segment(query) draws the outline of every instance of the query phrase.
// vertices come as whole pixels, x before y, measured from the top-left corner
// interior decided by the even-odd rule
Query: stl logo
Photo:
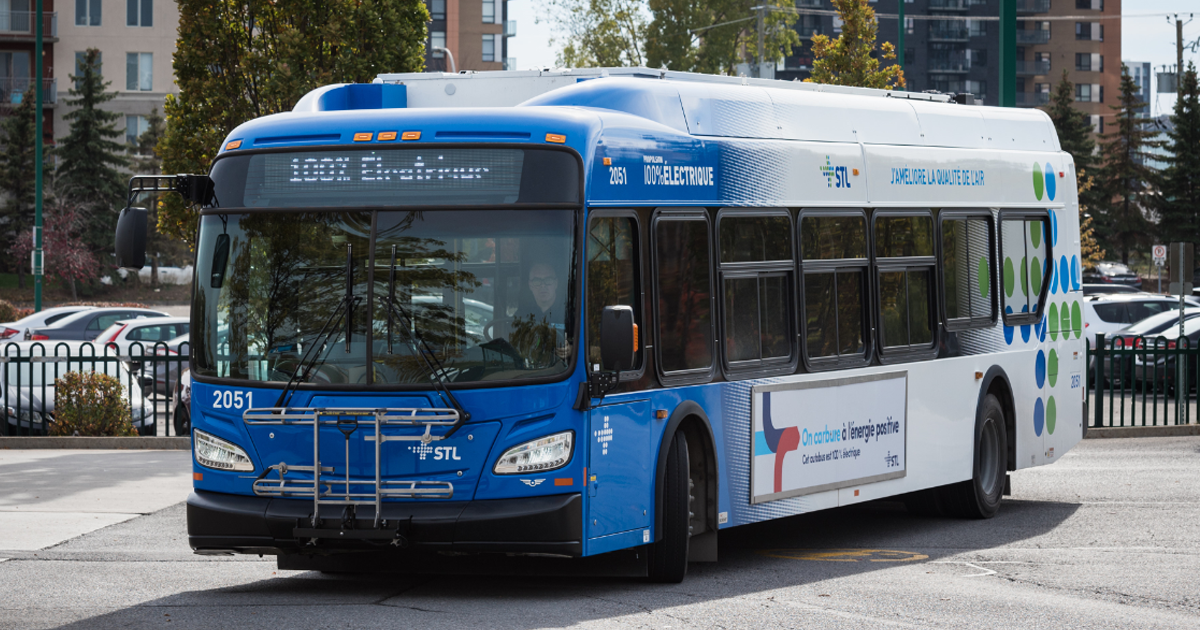
[[[831,156],[827,155],[825,165],[818,167],[826,179],[828,188],[851,188],[848,173],[848,168],[844,166],[833,166],[831,163]]]

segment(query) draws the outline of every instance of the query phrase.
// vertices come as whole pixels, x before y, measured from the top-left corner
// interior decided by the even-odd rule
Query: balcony
[[[516,37],[517,33],[517,20],[510,20],[505,23],[505,29],[504,36],[507,38]]]
[[[955,42],[965,42],[969,40],[970,36],[968,28],[964,25],[960,26],[936,24],[931,24],[928,33],[928,37],[929,41]]]
[[[967,73],[970,69],[970,64],[964,59],[930,59],[927,68],[930,73],[951,74],[956,74]]]
[[[26,11],[0,11],[0,41],[23,41],[35,39],[36,12]],[[52,41],[57,39],[57,14],[53,12],[43,12],[43,37]]]
[[[0,77],[0,108],[9,109],[21,104],[26,97],[26,92],[34,84],[34,79],[28,78]],[[57,101],[56,78],[43,79],[43,108],[52,107]],[[31,94],[29,98],[34,98]]]
[[[967,0],[929,0],[929,9],[941,11],[965,11],[969,9]]]
[[[1045,92],[1018,92],[1016,95],[1016,103],[1017,107],[1021,107],[1032,108],[1041,106],[1049,102],[1049,93]]]
[[[1049,11],[1050,4],[1050,0],[1017,0],[1016,10],[1018,14],[1045,13]]]
[[[1050,60],[1030,61],[1018,60],[1016,63],[1016,74],[1019,76],[1033,76],[1046,75],[1050,73],[1051,65]]]
[[[1030,29],[1026,30],[1016,30],[1016,43],[1019,45],[1035,45],[1048,44],[1050,37],[1050,31],[1039,29]]]
[[[822,28],[819,26],[797,26],[796,29],[802,40],[808,39],[815,35],[822,33]]]
[[[822,0],[796,0],[795,5],[798,7],[822,7]]]

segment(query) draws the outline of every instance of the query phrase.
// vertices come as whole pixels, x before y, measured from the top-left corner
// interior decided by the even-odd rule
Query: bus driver
[[[564,361],[570,357],[571,348],[566,338],[566,309],[564,300],[560,300],[558,291],[559,281],[557,273],[551,265],[540,261],[529,268],[528,281],[529,292],[532,296],[531,302],[526,298],[514,316],[512,324],[512,338],[514,347],[520,348],[532,365],[544,365],[552,359],[548,350],[553,346],[553,355]]]

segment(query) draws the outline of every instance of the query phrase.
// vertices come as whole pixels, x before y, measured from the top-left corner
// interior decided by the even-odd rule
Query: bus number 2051
[[[252,397],[252,392],[247,392],[227,390],[218,390],[213,392],[214,396],[213,405],[213,409],[234,409],[253,408]]]

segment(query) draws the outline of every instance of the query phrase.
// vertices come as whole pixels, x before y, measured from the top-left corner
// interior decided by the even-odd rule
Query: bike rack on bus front
[[[461,420],[458,411],[451,408],[392,408],[370,409],[348,408],[255,408],[243,412],[243,423],[252,426],[313,426],[313,465],[297,465],[284,462],[268,466],[252,484],[256,496],[279,498],[311,498],[313,502],[311,528],[296,527],[293,534],[299,539],[309,539],[312,545],[320,538],[351,539],[390,539],[394,545],[402,541],[399,532],[382,531],[382,501],[386,498],[426,498],[449,499],[453,497],[453,483],[444,481],[408,480],[383,480],[381,474],[381,451],[383,443],[394,441],[418,441],[426,444],[444,439],[446,435],[432,435],[433,427],[452,427]],[[374,479],[350,478],[349,438],[359,427],[361,423],[374,430],[374,434],[364,436],[365,440],[375,442]],[[322,473],[335,473],[335,467],[320,465],[321,426],[337,428],[345,438],[345,469],[343,478],[322,477]],[[339,505],[349,512],[349,519],[344,513],[342,530],[320,529],[319,509],[321,505]],[[345,523],[354,521],[354,508],[361,505],[372,505],[375,510],[373,530],[346,530]],[[384,435],[384,427],[425,428],[422,435]],[[291,471],[312,474],[312,479],[286,478]],[[352,492],[352,485],[372,488],[374,492]],[[267,478],[273,471],[278,473],[278,478]],[[336,486],[342,486],[342,493],[333,492]]]

